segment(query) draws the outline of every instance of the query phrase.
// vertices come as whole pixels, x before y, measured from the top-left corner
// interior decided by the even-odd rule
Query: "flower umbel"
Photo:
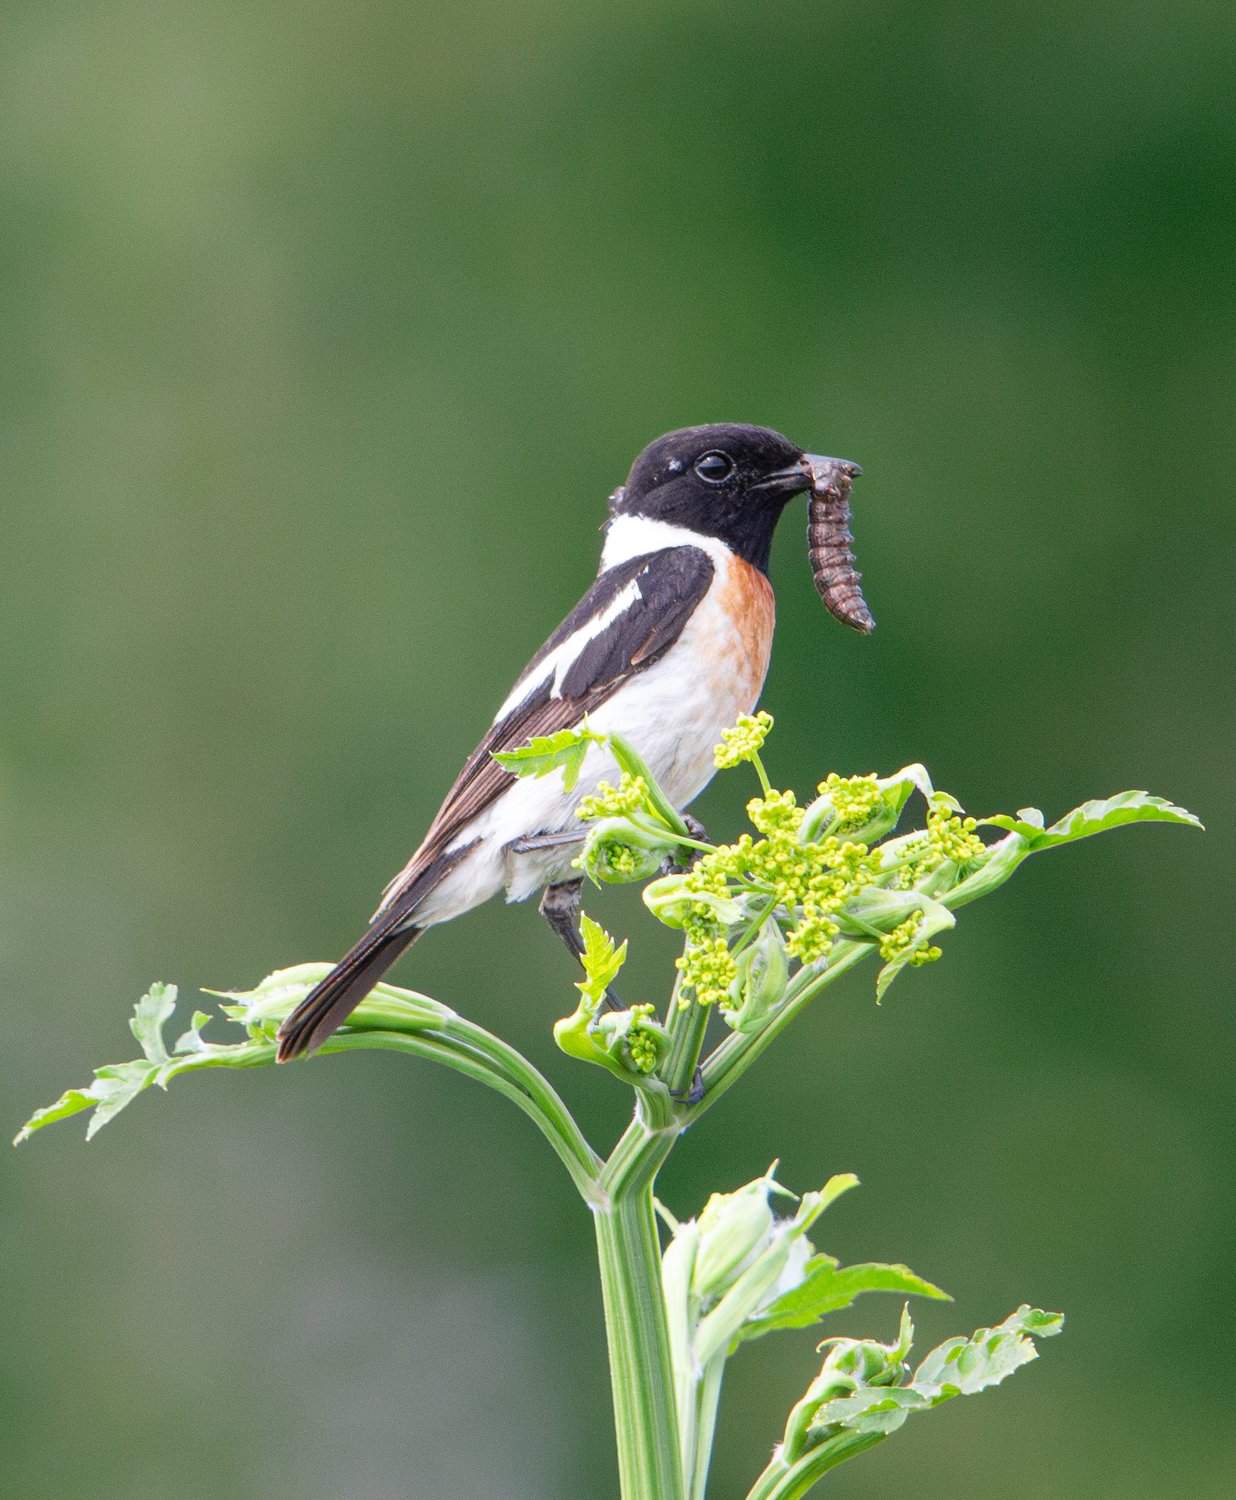
[[[642,776],[633,776],[624,771],[617,789],[604,781],[600,782],[595,795],[584,798],[576,811],[576,817],[585,820],[596,820],[612,817],[632,818],[646,807],[650,788]]]
[[[716,746],[714,752],[714,763],[718,769],[730,769],[757,756],[774,722],[772,716],[766,711],[761,710],[757,715],[742,715],[734,727],[723,731],[721,743]]]
[[[919,910],[913,913],[883,938],[879,945],[880,956],[888,964],[902,959],[915,968],[936,960],[941,956],[941,949],[936,946],[927,946],[923,934],[923,912]]]

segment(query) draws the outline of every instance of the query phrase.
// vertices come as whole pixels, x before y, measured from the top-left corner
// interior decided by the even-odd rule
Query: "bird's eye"
[[[734,470],[734,462],[725,452],[709,451],[702,455],[695,461],[694,470],[698,477],[710,483],[719,484],[728,479]]]

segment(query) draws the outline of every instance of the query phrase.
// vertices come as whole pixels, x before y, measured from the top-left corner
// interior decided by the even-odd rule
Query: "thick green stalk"
[[[660,1249],[654,1220],[651,1179],[641,1186],[633,1179],[607,1207],[594,1209],[610,1363],[622,1500],[685,1500],[666,1321],[660,1278]]]
[[[669,1088],[639,1091],[635,1117],[600,1172],[598,1182],[604,1201],[594,1209],[609,1350],[622,1500],[687,1500],[668,1328],[661,1277],[661,1254],[653,1204],[654,1179],[685,1123],[685,1106],[669,1091],[677,1084],[689,1087],[707,1018],[697,1006],[680,1009],[671,1000]]]

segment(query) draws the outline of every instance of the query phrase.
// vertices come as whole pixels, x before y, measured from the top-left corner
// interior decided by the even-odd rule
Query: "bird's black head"
[[[613,516],[631,515],[665,522],[722,540],[732,551],[766,572],[774,530],[787,501],[813,487],[813,472],[807,455],[779,433],[766,428],[741,424],[713,424],[676,430],[654,441],[637,457],[625,485],[612,498]]]

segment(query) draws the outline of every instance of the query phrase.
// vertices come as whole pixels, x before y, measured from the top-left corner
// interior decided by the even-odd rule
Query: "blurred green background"
[[[355,936],[518,668],[592,576],[605,498],[646,440],[681,423],[747,419],[862,462],[855,532],[879,633],[863,642],[829,621],[810,587],[799,514],[783,527],[774,559],[781,625],[765,702],[779,720],[770,769],[784,785],[920,759],[976,813],[1147,787],[1198,810],[1212,830],[1131,829],[1032,864],[877,1011],[868,971],[828,998],[680,1148],[661,1186],[680,1215],[780,1158],[791,1186],[855,1169],[865,1186],[830,1215],[822,1241],[841,1257],[904,1259],[957,1296],[919,1311],[924,1341],[1000,1319],[1022,1299],[1069,1313],[1069,1334],[1006,1390],[923,1421],[831,1481],[838,1496],[1227,1497],[1235,1490],[1231,940],[1233,457],[1236,12],[1219,3],[660,3],[10,0],[0,21],[4,585],[0,590],[0,965],[5,999],[0,1087],[9,1129],[99,1063],[131,1055],[125,1016],[149,979],[244,986],[280,964],[338,954]],[[216,1076],[143,1101],[86,1149],[75,1121],[5,1159],[0,1191],[0,1454],[15,1497],[500,1500],[616,1493],[589,1221],[539,1139],[496,1098],[402,1059],[358,1056],[266,1075]],[[621,1126],[624,1091],[556,1056],[548,1027],[573,1001],[567,961],[529,909],[493,906],[426,940],[397,976],[496,1026],[552,1072],[599,1138]],[[743,1495],[817,1363],[810,1332],[765,1341],[734,1362],[717,1453],[717,1500]],[[630,992],[663,994],[674,950],[627,893],[601,894],[591,910],[635,945]],[[715,834],[734,833],[749,785],[729,777],[697,806]],[[893,1333],[896,1307],[868,1299],[830,1331]]]

